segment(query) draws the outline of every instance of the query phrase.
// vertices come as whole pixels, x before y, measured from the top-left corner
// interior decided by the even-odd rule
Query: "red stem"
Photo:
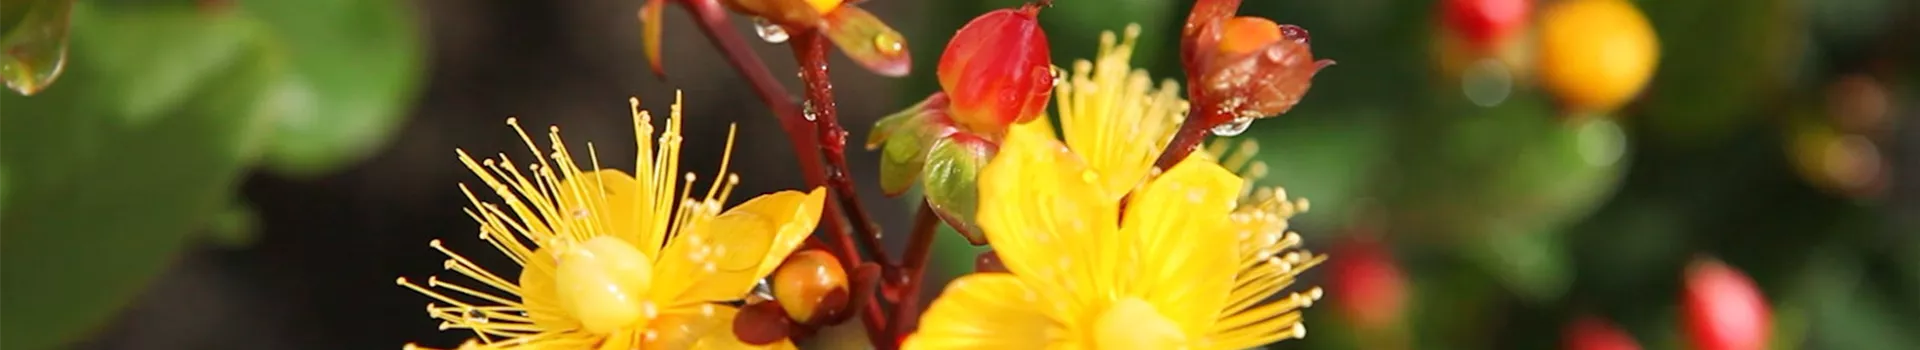
[[[820,154],[827,158],[828,180],[848,218],[853,220],[853,236],[870,252],[881,271],[878,285],[871,288],[873,293],[888,287],[898,268],[892,263],[880,241],[880,234],[877,226],[866,213],[853,186],[844,155],[847,131],[838,124],[836,101],[833,94],[826,55],[828,42],[822,32],[814,29],[798,30],[790,39],[794,57],[798,65],[807,101],[802,112],[806,119],[815,123]],[[878,297],[869,297],[856,301],[861,309],[861,319],[873,346],[882,350],[894,349],[893,341],[883,331],[889,328]],[[809,153],[798,148],[797,153]]]
[[[1155,163],[1155,167],[1159,169],[1170,169],[1173,165],[1177,164],[1199,147],[1207,138],[1212,125],[1203,125],[1195,121],[1204,120],[1231,120],[1231,118],[1221,119],[1216,116],[1197,116],[1184,119],[1174,137]],[[1215,113],[1205,111],[1200,104],[1193,104],[1188,113]]]
[[[733,68],[749,80],[758,96],[775,114],[791,143],[802,169],[802,174],[809,188],[832,184],[839,201],[827,203],[828,213],[822,215],[828,235],[835,241],[829,251],[848,266],[855,268],[852,274],[868,280],[882,279],[867,275],[880,273],[873,271],[874,263],[863,262],[844,221],[850,218],[838,204],[844,205],[860,223],[854,229],[863,229],[862,240],[885,267],[889,268],[884,251],[878,243],[878,231],[860,205],[845,170],[844,151],[845,130],[838,126],[832,103],[831,86],[827,76],[824,42],[816,31],[809,30],[799,36],[804,42],[812,42],[812,54],[803,56],[798,41],[795,46],[796,57],[802,64],[802,74],[807,82],[809,100],[824,101],[825,108],[815,112],[815,121],[824,121],[824,125],[814,125],[809,121],[801,107],[795,104],[764,64],[748,48],[746,42],[731,30],[724,10],[716,0],[679,0],[694,17],[701,30],[724,55]],[[867,297],[854,299],[865,327],[874,346],[891,348],[892,341],[885,338],[886,322],[878,300],[870,291]],[[821,154],[831,157],[832,171],[822,169]],[[818,131],[819,140],[809,134],[810,128]],[[830,141],[832,149],[819,144],[820,140]]]
[[[729,26],[728,17],[717,0],[681,0],[681,4],[695,18],[695,22],[712,44],[722,51],[729,64],[750,82],[758,96],[774,113],[797,155],[804,180],[808,187],[819,187],[827,185],[828,177],[817,152],[799,151],[818,149],[816,141],[810,134],[814,126],[804,119],[799,106],[795,104],[759,58],[751,52],[746,43]],[[827,203],[828,214],[822,216],[827,234],[834,242],[829,251],[848,266],[859,266],[862,260],[846,230],[845,218],[832,203]]]
[[[941,221],[927,202],[922,201],[914,220],[908,246],[902,262],[902,269],[906,272],[904,284],[900,292],[888,333],[898,337],[908,334],[916,329],[922,309],[919,293],[925,281],[925,269],[931,257],[931,250],[937,229]]]
[[[827,161],[828,184],[839,194],[838,199],[852,223],[852,231],[857,240],[883,269],[882,275],[891,281],[897,273],[897,268],[881,244],[879,227],[870,217],[859,200],[845,160],[846,130],[838,123],[836,102],[828,70],[827,55],[828,41],[822,32],[812,29],[798,31],[791,39],[791,47],[800,72],[808,103],[802,107],[811,110],[803,110],[816,125],[819,149]]]

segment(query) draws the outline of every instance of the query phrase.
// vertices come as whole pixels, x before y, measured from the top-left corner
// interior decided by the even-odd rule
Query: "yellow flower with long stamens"
[[[521,171],[504,155],[478,160],[461,150],[458,158],[501,199],[501,204],[484,202],[464,184],[460,187],[473,204],[466,212],[480,225],[480,237],[523,268],[515,280],[501,276],[446,248],[437,239],[429,245],[450,257],[444,267],[473,282],[460,285],[430,277],[424,285],[401,279],[397,283],[432,298],[427,314],[441,321],[441,329],[469,329],[476,335],[459,349],[682,349],[793,348],[789,341],[754,347],[740,342],[730,330],[737,309],[722,303],[742,299],[809,236],[821,214],[824,190],[778,192],[759,196],[724,211],[722,205],[738,181],[738,176],[725,173],[733,139],[730,129],[727,155],[720,164],[724,177],[702,193],[693,188],[694,174],[688,173],[682,186],[678,166],[682,139],[679,95],[656,144],[651,115],[631,100],[638,148],[633,175],[614,169],[602,169],[590,142],[587,149],[588,168],[583,168],[562,141],[557,126],[549,129],[550,152],[544,153],[513,118],[508,121],[539,160]]]
[[[1279,189],[1253,190],[1246,184],[1263,173],[1265,167],[1251,162],[1246,151],[1226,156],[1224,148],[1196,154],[1158,175],[1151,166],[1173,131],[1186,104],[1173,95],[1178,87],[1170,83],[1148,90],[1146,74],[1126,66],[1138,28],[1130,25],[1125,40],[1115,46],[1113,33],[1104,33],[1098,63],[1078,62],[1072,79],[1060,87],[1060,110],[1067,142],[1057,140],[1044,120],[1014,127],[980,177],[980,210],[976,218],[1009,273],[977,273],[955,280],[928,309],[917,332],[907,339],[906,349],[1244,349],[1305,335],[1299,311],[1321,296],[1318,288],[1274,298],[1301,272],[1322,262],[1325,258],[1299,249],[1300,235],[1287,231],[1287,220],[1306,203],[1289,201]]]

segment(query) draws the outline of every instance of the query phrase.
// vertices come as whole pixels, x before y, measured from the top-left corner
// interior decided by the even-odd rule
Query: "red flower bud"
[[[967,131],[996,138],[1010,125],[1037,117],[1048,102],[1054,86],[1047,37],[1037,21],[1038,7],[1030,4],[1017,9],[1001,9],[981,15],[958,30],[944,51],[938,66],[938,76],[941,87],[951,100],[951,118]]]
[[[1518,32],[1526,25],[1532,4],[1532,0],[1446,0],[1443,4],[1443,20],[1445,26],[1477,48],[1487,48]]]
[[[1285,113],[1298,103],[1311,85],[1311,78],[1321,69],[1334,63],[1330,60],[1316,60],[1312,54],[1307,31],[1297,26],[1276,24],[1263,18],[1232,16],[1240,1],[1232,0],[1203,0],[1196,4],[1183,30],[1182,47],[1182,62],[1190,79],[1188,95],[1198,113],[1190,114],[1200,126],[1213,127],[1229,123],[1244,123],[1256,119]]]
[[[1339,311],[1360,328],[1375,329],[1388,326],[1397,321],[1402,311],[1406,295],[1405,278],[1395,264],[1390,252],[1385,244],[1371,238],[1358,238],[1339,243],[1328,256],[1329,282],[1327,290]]]
[[[1623,331],[1607,320],[1592,316],[1583,316],[1567,325],[1562,334],[1562,350],[1637,350],[1642,349],[1631,335]]]
[[[1682,299],[1685,330],[1696,350],[1759,350],[1765,348],[1770,337],[1771,318],[1769,305],[1753,281],[1740,271],[1714,259],[1700,258],[1687,268]]]

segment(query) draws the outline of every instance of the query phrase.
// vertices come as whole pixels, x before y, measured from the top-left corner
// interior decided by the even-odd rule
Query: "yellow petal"
[[[1043,349],[1050,343],[1064,340],[1062,325],[1033,306],[1053,301],[1043,299],[1019,277],[1004,273],[977,273],[962,277],[950,283],[940,297],[934,300],[923,315],[919,329],[905,341],[904,350],[966,349]]]
[[[1032,129],[1014,128],[1009,133],[999,152],[980,175],[980,203],[977,220],[1002,261],[1011,272],[1028,279],[1039,293],[1053,302],[1042,304],[1064,315],[1093,306],[1075,295],[1094,295],[1111,282],[1110,263],[1113,259],[1101,259],[1098,253],[1107,250],[1101,245],[1111,245],[1118,220],[1118,203],[1113,201],[1095,173],[1057,141]]]
[[[1056,138],[1058,137],[1049,115],[1043,113],[1040,117],[1024,122],[1012,124],[1011,128],[1016,129],[1030,129],[1026,132],[1031,132],[1036,134],[1045,135]]]
[[[817,188],[810,192],[784,191],[754,198],[700,224],[690,225],[671,240],[661,259],[660,268],[674,270],[658,272],[663,276],[679,276],[680,280],[657,289],[654,295],[678,302],[698,302],[738,300],[751,290],[756,281],[770,273],[809,236],[817,225],[824,202],[825,188]]]
[[[554,256],[551,249],[543,248],[534,252],[518,278],[518,285],[521,289],[521,301],[530,318],[534,324],[544,329],[572,329],[580,327],[580,323],[564,309],[559,299],[554,276]]]
[[[1227,229],[1228,214],[1233,210],[1243,179],[1205,159],[1188,158],[1146,185],[1143,192],[1137,193],[1128,207],[1119,238],[1135,246],[1122,251],[1140,251],[1137,260],[1140,274],[1129,290],[1156,307],[1187,334],[1197,335],[1206,332],[1227,302],[1240,256],[1236,233]]]

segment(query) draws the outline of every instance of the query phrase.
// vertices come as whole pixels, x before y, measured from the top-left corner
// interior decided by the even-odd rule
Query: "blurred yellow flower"
[[[651,114],[639,109],[637,99],[631,101],[637,142],[637,177],[615,169],[602,169],[590,142],[587,150],[588,168],[583,168],[561,140],[557,126],[549,129],[550,153],[543,152],[513,118],[508,121],[539,160],[521,171],[504,155],[477,160],[461,150],[458,158],[494,192],[505,206],[482,201],[464,185],[460,187],[473,204],[467,211],[481,227],[480,237],[523,268],[515,280],[501,276],[448,249],[436,240],[429,245],[449,256],[444,267],[472,281],[456,285],[432,276],[423,285],[401,278],[397,283],[432,298],[427,314],[441,321],[441,329],[469,329],[476,335],[459,349],[619,349],[792,348],[786,341],[760,347],[743,344],[730,331],[737,309],[717,302],[743,299],[760,279],[772,272],[814,229],[821,212],[824,190],[784,191],[760,196],[723,211],[722,205],[739,178],[729,173],[696,198],[691,172],[684,185],[677,181],[682,130],[678,97],[656,145]],[[728,160],[722,159],[720,173],[725,175]]]
[[[1317,288],[1269,300],[1300,273],[1325,259],[1298,249],[1300,236],[1287,231],[1287,220],[1306,202],[1289,202],[1280,189],[1250,191],[1246,184],[1265,173],[1264,165],[1250,164],[1251,146],[1229,156],[1221,146],[1195,155],[1156,176],[1153,165],[1180,122],[1188,103],[1178,98],[1179,87],[1171,81],[1150,89],[1147,73],[1128,66],[1138,26],[1128,26],[1124,40],[1116,46],[1114,33],[1102,33],[1099,62],[1076,61],[1072,77],[1057,88],[1065,143],[1055,139],[1046,118],[1015,126],[980,177],[980,209],[977,219],[1010,273],[979,273],[957,279],[928,309],[917,332],[904,344],[907,349],[1243,349],[1305,335],[1298,309],[1309,305],[1322,294]]]

